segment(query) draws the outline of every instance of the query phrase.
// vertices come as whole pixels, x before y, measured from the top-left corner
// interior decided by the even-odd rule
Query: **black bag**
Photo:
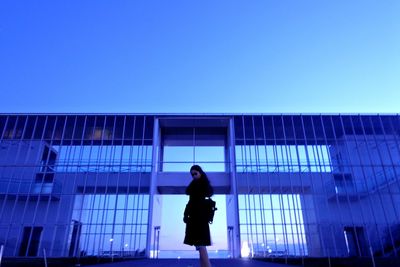
[[[206,212],[207,219],[210,224],[214,223],[213,222],[214,215],[216,210],[217,210],[216,206],[216,202],[214,201],[210,198],[206,198],[205,200]]]

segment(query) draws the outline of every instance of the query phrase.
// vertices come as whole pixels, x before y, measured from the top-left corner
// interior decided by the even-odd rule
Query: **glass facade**
[[[235,116],[235,125],[236,177],[238,185],[241,241],[248,248],[245,253],[272,256],[292,256],[333,257],[374,256],[396,257],[400,247],[399,192],[400,156],[399,135],[400,129],[398,116],[369,115],[317,115],[313,116],[287,115],[266,115],[264,116]]]
[[[119,256],[124,257],[150,257],[157,254],[157,240],[164,230],[159,215],[163,204],[158,195],[177,194],[182,195],[188,182],[188,169],[194,162],[203,166],[215,188],[217,194],[226,197],[226,229],[217,229],[226,232],[228,256],[259,257],[397,257],[400,249],[400,119],[398,115],[206,115],[58,114],[0,114],[0,245],[4,245],[4,256],[39,257],[45,249],[49,257]]]
[[[40,256],[45,248],[49,257],[106,256],[144,256],[148,231],[149,197],[149,182],[151,174],[154,116],[98,115],[10,115],[0,117],[1,150],[0,159],[0,213],[0,242],[4,247],[5,256]]]
[[[70,255],[74,255],[78,252],[73,250],[80,248],[80,253],[85,256],[93,255],[98,256],[107,256],[115,254],[119,256],[136,256],[145,251],[146,247],[146,240],[148,229],[149,195],[133,194],[96,194],[92,195],[88,194],[82,194],[75,197],[74,207],[72,217],[72,225],[80,234],[80,238],[71,231],[71,236],[69,241]]]
[[[249,194],[247,195],[239,195],[239,207],[241,243],[250,246],[248,250],[242,245],[241,256],[253,256],[260,257],[289,255],[296,256],[304,256],[308,255],[307,248],[307,244],[304,227],[303,214],[303,210],[301,206],[300,195],[296,194]]]

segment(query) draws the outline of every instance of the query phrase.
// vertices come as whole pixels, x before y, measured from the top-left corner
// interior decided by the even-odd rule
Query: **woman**
[[[184,214],[184,221],[186,224],[186,229],[184,243],[188,245],[194,245],[199,252],[201,267],[211,267],[206,247],[211,245],[211,240],[206,207],[205,206],[205,198],[213,196],[213,189],[209,181],[207,176],[204,172],[201,167],[197,165],[193,165],[190,170],[191,175],[193,179],[186,189],[186,194],[190,196],[188,204],[186,206]]]

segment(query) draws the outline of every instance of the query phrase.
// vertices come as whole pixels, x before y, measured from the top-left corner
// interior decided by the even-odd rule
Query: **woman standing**
[[[209,181],[207,176],[204,172],[201,167],[197,165],[193,165],[190,170],[191,175],[193,179],[186,189],[186,194],[189,195],[189,201],[185,208],[184,217],[184,221],[186,224],[186,229],[184,243],[188,245],[194,245],[199,252],[201,267],[211,267],[206,247],[211,245],[210,231],[209,226],[206,206],[205,205],[205,198],[213,196],[213,189]]]

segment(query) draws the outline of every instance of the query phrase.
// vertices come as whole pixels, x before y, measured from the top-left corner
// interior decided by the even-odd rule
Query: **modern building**
[[[0,114],[0,243],[5,257],[39,257],[45,253],[51,257],[113,256],[138,257],[156,257],[162,254],[163,248],[160,244],[166,216],[170,222],[182,223],[180,218],[161,213],[166,209],[164,197],[184,196],[186,187],[191,179],[188,173],[191,164],[200,164],[207,173],[215,190],[219,215],[224,227],[216,230],[226,238],[222,246],[226,257],[399,257],[400,246],[400,115],[376,115],[224,114]]]

